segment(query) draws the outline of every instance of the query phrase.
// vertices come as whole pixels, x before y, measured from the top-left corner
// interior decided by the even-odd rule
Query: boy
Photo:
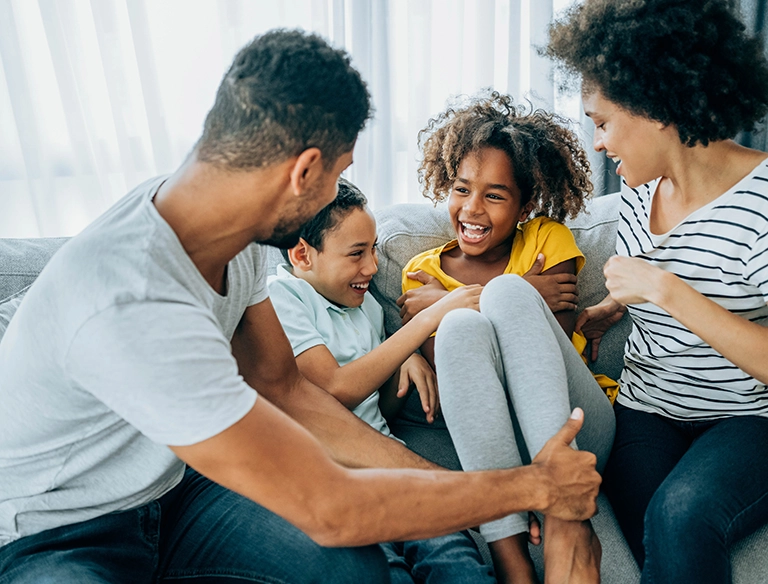
[[[444,315],[453,308],[464,307],[477,308],[481,287],[471,286],[461,295],[451,294],[421,313],[391,337],[385,341],[382,308],[367,291],[377,267],[375,222],[363,194],[349,182],[340,178],[337,198],[302,229],[300,242],[285,253],[291,266],[279,266],[277,275],[270,278],[269,287],[271,301],[290,341],[300,370],[304,376],[330,393],[363,420],[386,435],[391,436],[385,417],[395,415],[412,382],[416,386],[428,421],[433,421],[439,405],[434,373],[424,359],[414,352],[435,329]],[[421,580],[430,576],[441,582],[495,582],[490,567],[485,566],[469,535],[462,532],[433,539],[383,545],[390,564],[393,582],[413,582],[411,574]]]

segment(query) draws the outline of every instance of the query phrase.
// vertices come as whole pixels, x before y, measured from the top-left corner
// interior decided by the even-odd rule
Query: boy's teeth
[[[369,283],[359,283],[355,284],[351,284],[352,287],[365,290],[369,287]]]

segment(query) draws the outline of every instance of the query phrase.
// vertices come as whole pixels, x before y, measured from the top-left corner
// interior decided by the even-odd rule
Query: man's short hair
[[[274,30],[257,37],[238,52],[219,87],[214,105],[206,117],[203,134],[195,147],[198,160],[235,170],[255,169],[296,156],[311,146],[320,148],[326,169],[331,167],[341,154],[352,149],[357,136],[372,113],[370,94],[358,71],[351,66],[349,57],[343,50],[335,49],[319,36],[296,30]]]
[[[319,213],[302,227],[300,236],[311,246],[321,252],[323,248],[324,239],[327,234],[337,228],[343,219],[354,209],[366,209],[367,200],[363,193],[352,183],[343,178],[339,178],[337,196],[330,204],[321,209]],[[289,264],[288,250],[281,250],[285,259]]]

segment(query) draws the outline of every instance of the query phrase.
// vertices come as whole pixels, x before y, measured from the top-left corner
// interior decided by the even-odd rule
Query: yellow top
[[[544,271],[558,264],[571,259],[576,259],[576,274],[584,267],[585,259],[578,247],[570,230],[564,225],[546,217],[538,217],[518,225],[509,260],[503,273],[522,276],[531,269],[540,253],[545,255]],[[420,282],[408,278],[406,273],[421,270],[434,277],[449,291],[465,284],[444,273],[441,264],[441,254],[458,246],[457,240],[452,240],[441,247],[425,251],[411,259],[405,267],[402,276],[402,292],[422,286]],[[594,374],[595,379],[613,403],[618,392],[618,383],[602,374]],[[583,354],[587,341],[583,334],[574,332],[571,340],[579,354]]]

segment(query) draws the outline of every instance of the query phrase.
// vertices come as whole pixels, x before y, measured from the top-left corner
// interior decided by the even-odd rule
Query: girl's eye
[[[455,189],[454,190],[459,193],[466,194],[469,192],[467,188],[458,186],[453,188]]]
[[[486,194],[487,198],[494,200],[504,200],[503,197],[493,193]]]

